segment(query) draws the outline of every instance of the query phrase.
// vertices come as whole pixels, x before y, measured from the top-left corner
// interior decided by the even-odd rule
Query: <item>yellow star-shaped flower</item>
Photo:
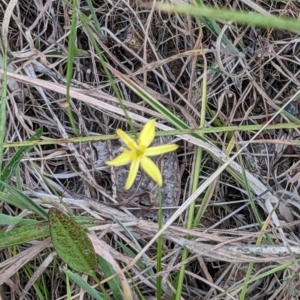
[[[125,144],[127,148],[123,150],[121,154],[114,159],[105,163],[111,166],[122,166],[131,163],[127,180],[125,185],[125,189],[129,189],[133,184],[138,172],[140,166],[147,174],[150,177],[161,187],[163,182],[161,173],[159,169],[153,161],[148,157],[159,155],[176,150],[179,146],[175,144],[161,145],[162,146],[149,147],[153,140],[155,136],[155,118],[146,123],[139,136],[137,141],[133,140],[130,136],[121,129],[117,129],[116,133],[119,137]]]

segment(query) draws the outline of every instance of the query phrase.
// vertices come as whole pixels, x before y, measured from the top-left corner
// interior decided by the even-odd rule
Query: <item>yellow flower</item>
[[[137,140],[138,141],[133,140],[130,136],[121,129],[117,129],[116,133],[119,137],[125,144],[127,148],[123,150],[121,154],[114,159],[105,163],[111,166],[122,166],[131,163],[127,180],[125,185],[125,189],[129,189],[132,185],[137,175],[140,166],[159,186],[162,186],[162,176],[160,171],[154,162],[148,157],[153,156],[159,155],[176,150],[179,147],[175,144],[171,144],[152,147],[149,147],[153,140],[155,136],[155,118],[146,123]]]

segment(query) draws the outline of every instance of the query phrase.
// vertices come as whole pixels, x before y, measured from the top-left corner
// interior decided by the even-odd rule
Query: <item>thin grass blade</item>
[[[40,216],[44,219],[48,219],[47,213],[42,207],[38,205],[27,196],[20,191],[6,183],[2,181],[0,181],[0,187],[5,188],[9,193],[17,198],[18,198],[18,203],[17,201],[16,205],[20,205],[24,208],[26,208],[34,212]],[[0,192],[0,198],[1,198],[5,201],[6,197],[9,201],[9,199],[16,199],[14,198],[8,197],[7,198],[5,193]],[[15,203],[10,203],[13,204]]]
[[[98,292],[85,281],[77,274],[65,268],[64,267],[63,271],[69,278],[90,295],[94,298],[92,299],[100,300],[104,300],[106,299],[103,295]]]
[[[115,276],[107,282],[116,300],[123,300],[123,296],[121,284],[120,280],[118,276]],[[112,267],[105,259],[98,255],[98,261],[102,271],[103,271],[104,277],[108,278],[111,276],[116,274],[116,273]]]
[[[4,168],[1,174],[0,179],[0,180],[4,182],[8,182],[13,174],[14,174],[16,170],[19,165],[21,160],[25,154],[33,148],[33,145],[27,145],[29,146],[20,147]],[[34,135],[30,137],[27,141],[36,141],[40,139],[44,130],[41,126],[35,133]],[[0,187],[0,190],[3,191],[3,188]]]

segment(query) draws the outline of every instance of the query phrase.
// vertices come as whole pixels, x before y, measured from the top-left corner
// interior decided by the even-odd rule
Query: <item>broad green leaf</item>
[[[52,239],[53,245],[59,256],[67,265],[76,271],[89,275],[93,274],[97,267],[97,256],[93,247],[92,243],[88,237],[84,229],[79,225],[70,217],[66,215],[58,209],[54,208],[50,208],[48,213],[49,219],[50,232]]]
[[[73,281],[85,291],[93,297],[93,299],[99,300],[103,300],[107,299],[103,296],[92,287],[77,274],[65,268],[63,268],[63,272]]]
[[[18,149],[14,155],[6,165],[1,173],[0,180],[4,182],[8,182],[15,171],[21,160],[25,154],[33,148],[33,145],[29,146],[26,146],[18,148]],[[33,136],[28,139],[28,141],[32,141],[39,140],[42,135],[43,131],[43,129],[41,126],[36,132]],[[2,192],[5,188],[0,185],[0,189]]]

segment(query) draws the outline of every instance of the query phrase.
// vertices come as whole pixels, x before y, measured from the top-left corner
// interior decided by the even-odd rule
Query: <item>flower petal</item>
[[[146,123],[141,132],[138,139],[138,143],[141,147],[141,145],[147,147],[151,144],[155,136],[155,119],[152,119]]]
[[[111,160],[106,162],[107,165],[114,166],[122,166],[127,164],[131,162],[131,156],[130,151],[124,151],[124,152],[115,158]]]
[[[150,177],[161,187],[163,182],[161,173],[159,169],[154,162],[150,159],[146,157],[143,157],[141,161],[141,166],[143,169],[147,174]]]
[[[176,150],[178,147],[178,145],[174,144],[166,144],[168,145],[163,145],[152,147],[146,149],[145,154],[147,156],[154,156],[159,155]]]
[[[127,179],[125,186],[125,190],[130,189],[130,188],[134,182],[135,178],[136,178],[140,163],[140,161],[141,160],[137,159],[133,161],[130,167]]]
[[[116,133],[123,142],[125,143],[126,147],[130,149],[130,150],[134,150],[137,146],[135,141],[125,132],[121,129],[118,129],[117,128]]]

